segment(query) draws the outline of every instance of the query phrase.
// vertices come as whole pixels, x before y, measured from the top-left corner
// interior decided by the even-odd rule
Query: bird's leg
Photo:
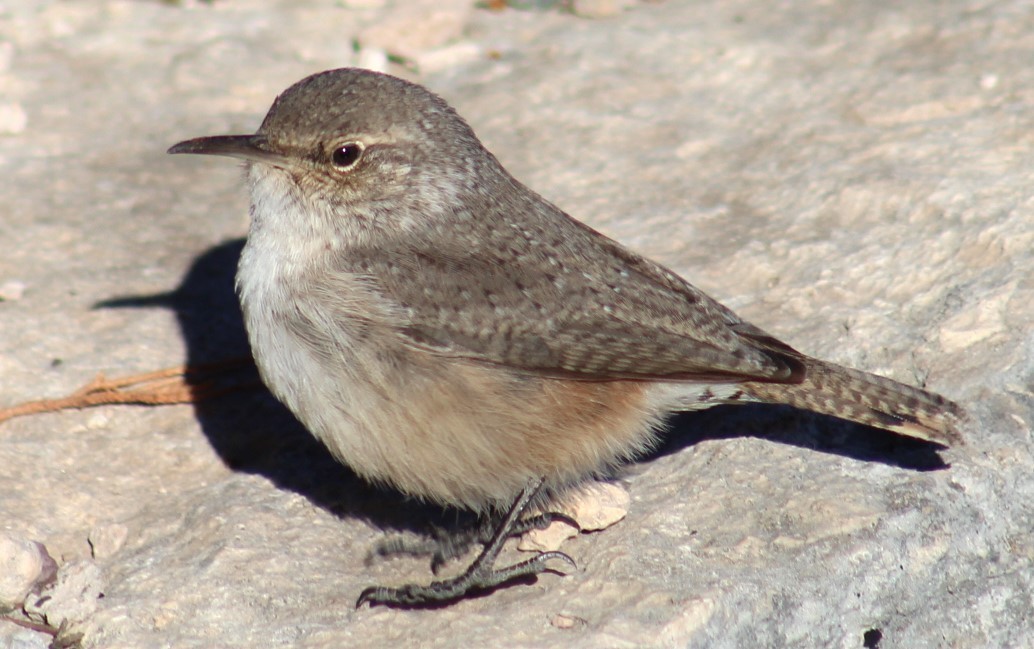
[[[518,578],[539,574],[549,569],[546,563],[551,559],[559,559],[576,568],[574,560],[566,554],[558,551],[542,552],[531,558],[502,568],[492,567],[507,539],[515,533],[515,529],[526,531],[554,519],[557,515],[546,514],[521,521],[520,517],[542,486],[544,480],[540,479],[524,488],[473,563],[459,576],[445,580],[434,581],[427,585],[409,584],[396,588],[380,586],[373,586],[363,590],[356,603],[358,609],[363,603],[411,606],[421,606],[442,604],[458,600],[473,592],[487,590]]]
[[[474,525],[458,530],[433,525],[427,534],[416,538],[400,535],[387,537],[378,542],[371,550],[366,558],[366,564],[370,565],[379,557],[409,556],[416,557],[431,557],[431,570],[437,575],[442,567],[448,562],[463,555],[475,544],[486,545],[490,543],[498,527],[498,517],[490,517],[483,519]],[[558,512],[547,512],[517,520],[508,533],[508,538],[519,537],[533,530],[546,528],[554,521],[562,521],[578,529],[578,523],[565,514]]]

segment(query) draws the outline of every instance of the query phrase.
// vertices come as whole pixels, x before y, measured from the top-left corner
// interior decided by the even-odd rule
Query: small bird
[[[531,501],[541,501],[651,449],[664,419],[671,413],[741,403],[785,404],[944,445],[959,443],[963,410],[943,397],[881,377],[808,357],[743,319],[668,269],[633,252],[573,218],[513,178],[445,101],[421,86],[384,74],[347,67],[308,76],[277,97],[256,134],[196,138],[174,145],[168,152],[218,155],[244,159],[251,200],[250,227],[237,272],[236,285],[253,354],[265,384],[338,459],[365,478],[430,502],[472,510],[499,523],[480,555],[461,576],[428,584],[367,588],[356,603],[422,605],[447,602],[548,569],[548,560],[574,561],[561,552],[546,552],[509,567],[493,567],[506,538],[543,520],[521,518]]]

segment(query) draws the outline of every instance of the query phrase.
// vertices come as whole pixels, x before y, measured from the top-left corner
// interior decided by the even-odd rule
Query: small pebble
[[[383,7],[387,4],[387,0],[343,0],[342,4],[345,8],[352,9],[375,9]]]
[[[579,16],[587,18],[603,18],[618,15],[636,3],[634,1],[626,0],[573,0],[572,5],[572,9],[573,13]]]
[[[16,301],[21,299],[26,288],[26,284],[19,280],[9,280],[0,284],[0,301]]]
[[[65,564],[58,572],[56,582],[50,587],[44,590],[39,598],[34,597],[25,602],[24,609],[31,619],[35,619],[54,627],[58,627],[65,623],[75,623],[88,619],[96,610],[105,586],[102,571],[92,560],[81,560]]]
[[[27,115],[20,104],[7,102],[0,102],[0,134],[19,134],[26,130],[27,124]]]
[[[10,42],[0,42],[0,73],[7,72],[11,67],[14,55],[14,45]],[[2,14],[3,5],[0,5],[0,14]]]
[[[95,526],[89,533],[88,540],[91,547],[92,554],[95,559],[104,559],[115,555],[123,546],[128,536],[128,529],[125,525],[117,523]]]
[[[545,529],[531,531],[524,535],[518,545],[518,549],[528,551],[552,551],[558,549],[564,541],[577,535],[578,531],[596,531],[608,528],[623,519],[629,510],[630,496],[625,489],[615,484],[595,482],[587,484],[578,490],[570,493],[553,510],[568,516],[578,524],[578,529],[562,521],[555,521]]]
[[[0,608],[17,608],[22,604],[28,594],[36,588],[53,579],[57,569],[56,563],[42,544],[15,537],[4,533],[0,533]]]

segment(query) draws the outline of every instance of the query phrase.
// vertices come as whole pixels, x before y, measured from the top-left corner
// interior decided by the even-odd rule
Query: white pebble
[[[0,284],[0,301],[16,301],[21,299],[26,288],[26,284],[18,280],[9,280]]]
[[[0,532],[0,608],[15,608],[21,605],[25,598],[39,582],[52,578],[56,569],[56,564],[44,547],[39,543],[18,538]]]
[[[0,134],[17,134],[23,132],[27,126],[27,116],[20,104],[14,103],[0,103]]]

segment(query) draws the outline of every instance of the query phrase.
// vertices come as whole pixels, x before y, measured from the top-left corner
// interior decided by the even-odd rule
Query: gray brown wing
[[[608,241],[593,241],[592,264],[564,249],[549,257],[535,252],[508,255],[504,248],[489,247],[474,251],[451,247],[432,251],[409,245],[392,250],[350,254],[349,269],[368,276],[401,307],[406,321],[399,331],[410,343],[439,353],[533,371],[585,379],[642,378],[797,381],[800,367],[793,354],[783,355],[766,344],[754,345],[751,339],[768,336],[672,273]]]

